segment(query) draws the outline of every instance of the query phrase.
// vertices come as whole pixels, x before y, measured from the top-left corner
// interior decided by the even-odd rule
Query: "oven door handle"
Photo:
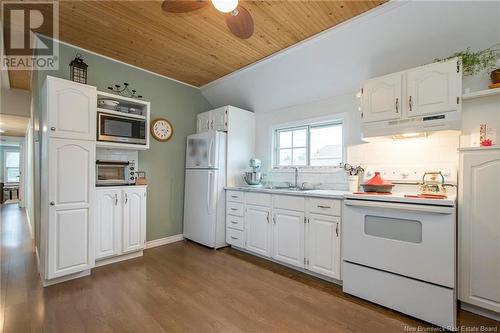
[[[396,203],[392,202],[372,201],[356,200],[344,199],[344,205],[365,208],[386,209],[405,210],[403,211],[419,212],[439,214],[453,214],[455,211],[455,207],[445,206],[426,205],[416,204]]]

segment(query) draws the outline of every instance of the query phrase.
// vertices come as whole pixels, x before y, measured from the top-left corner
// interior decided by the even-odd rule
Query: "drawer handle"
[[[231,208],[232,211],[237,211],[239,209],[235,208]]]
[[[325,209],[329,209],[332,207],[330,206],[319,205],[316,207]]]
[[[231,239],[237,240],[239,238],[232,236],[231,235]]]
[[[238,224],[238,222],[232,221],[230,222],[233,224]]]
[[[236,195],[231,195],[232,198],[240,198]]]

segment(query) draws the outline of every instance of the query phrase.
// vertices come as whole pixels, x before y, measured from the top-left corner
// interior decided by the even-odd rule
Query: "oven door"
[[[352,200],[346,199],[344,203],[343,232],[343,257],[344,261],[355,263],[452,288],[455,286],[455,255],[456,223],[455,207],[438,206],[359,200]]]
[[[98,135],[97,140],[100,141],[119,142],[137,144],[146,144],[146,121],[143,119],[138,119],[130,117],[116,115],[98,112]]]

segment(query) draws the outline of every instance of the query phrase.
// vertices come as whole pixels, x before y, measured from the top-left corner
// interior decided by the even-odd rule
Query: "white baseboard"
[[[180,241],[182,241],[184,238],[182,234],[179,234],[175,235],[162,238],[149,241],[146,242],[145,247],[147,249],[172,243]]]
[[[84,271],[57,278],[51,279],[50,280],[42,279],[42,285],[43,287],[47,287],[56,284],[75,279],[86,276],[88,276],[92,273],[90,269]]]
[[[500,314],[496,312],[486,309],[470,304],[462,302],[460,302],[460,308],[466,311],[472,312],[472,313],[492,319],[498,321],[500,321]]]
[[[121,255],[113,257],[102,259],[97,260],[95,263],[95,267],[98,267],[123,261],[143,256],[143,252],[142,250],[140,251],[134,252]]]
[[[34,239],[34,234],[33,229],[30,218],[28,210],[26,208],[24,209],[26,217],[28,223],[29,231],[30,233],[31,239]]]

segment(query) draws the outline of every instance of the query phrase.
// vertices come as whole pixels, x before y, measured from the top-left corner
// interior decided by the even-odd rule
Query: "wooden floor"
[[[230,249],[216,251],[185,241],[146,250],[143,258],[93,269],[91,276],[42,289],[36,268],[36,262],[24,212],[14,204],[1,207],[1,304],[0,321],[4,332],[226,332],[408,332],[408,327],[429,327],[424,323],[342,293],[340,287],[261,259]],[[498,328],[499,323],[461,310],[459,314],[460,324],[468,327],[484,325]]]

